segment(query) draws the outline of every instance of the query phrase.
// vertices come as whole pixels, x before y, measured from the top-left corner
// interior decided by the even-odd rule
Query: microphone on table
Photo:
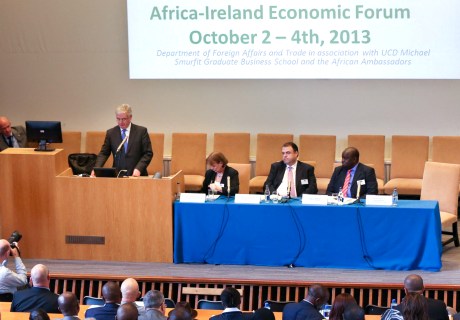
[[[358,201],[360,198],[361,182],[359,181],[357,181],[358,186],[357,188],[357,192],[356,197]]]
[[[126,141],[127,141],[128,137],[128,135],[126,135],[124,139],[122,141],[118,147],[116,151],[116,154],[118,154]]]
[[[230,197],[230,188],[231,190],[230,185],[230,176],[227,176],[227,197]]]
[[[291,182],[288,182],[287,191],[287,198],[291,199],[290,198],[291,186]]]

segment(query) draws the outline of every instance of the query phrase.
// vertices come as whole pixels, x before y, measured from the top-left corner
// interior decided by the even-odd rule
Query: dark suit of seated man
[[[11,312],[28,312],[39,309],[42,309],[48,313],[60,313],[58,306],[58,295],[57,295],[50,291],[49,286],[50,280],[48,268],[44,265],[38,264],[31,269],[31,280],[33,287],[28,289],[17,291],[14,293],[11,308]]]
[[[348,147],[342,153],[342,166],[335,168],[326,191],[327,195],[331,195],[333,193],[338,193],[341,187],[345,197],[352,198],[357,198],[358,183],[361,185],[360,190],[360,196],[369,194],[378,195],[378,185],[374,169],[359,162],[359,151],[353,147]],[[347,175],[351,175],[349,179],[347,179]]]
[[[239,308],[241,301],[241,296],[238,290],[232,287],[226,287],[222,292],[220,297],[221,297],[222,304],[225,308],[221,314],[211,317],[210,320],[252,320],[254,316],[254,313],[243,313]]]
[[[113,320],[115,317],[121,301],[121,291],[118,283],[112,281],[108,281],[102,288],[102,294],[105,304],[102,306],[98,306],[87,309],[85,313],[85,318],[95,318],[99,320]]]
[[[298,160],[299,153],[297,145],[292,142],[287,142],[282,147],[282,161],[278,162],[272,164],[268,177],[264,184],[264,191],[267,185],[271,193],[275,191],[282,196],[299,197],[303,194],[316,194],[318,191],[313,167]]]
[[[285,306],[283,310],[282,320],[321,320],[325,317],[318,311],[321,306],[327,302],[329,298],[329,293],[327,289],[318,284],[313,284],[308,290],[307,296],[301,302],[295,303],[290,303]]]

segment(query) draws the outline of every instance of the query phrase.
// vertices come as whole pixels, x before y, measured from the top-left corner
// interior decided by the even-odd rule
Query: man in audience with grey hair
[[[166,308],[164,296],[160,291],[154,290],[149,290],[145,295],[143,299],[145,310],[145,314],[139,317],[140,320],[166,320],[167,318],[165,315]]]

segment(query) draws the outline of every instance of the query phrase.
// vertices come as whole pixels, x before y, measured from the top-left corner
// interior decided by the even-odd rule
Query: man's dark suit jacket
[[[285,306],[283,310],[282,320],[321,320],[324,318],[319,311],[310,303],[304,300],[300,301],[302,302],[296,303],[290,303]]]
[[[95,165],[95,167],[102,167],[105,163],[112,152],[114,158],[113,167],[115,167],[119,170],[127,170],[126,175],[132,175],[134,169],[138,169],[143,176],[148,176],[147,168],[153,156],[151,141],[146,128],[144,127],[135,125],[131,123],[131,127],[129,135],[127,152],[124,151],[124,147],[121,148],[119,153],[116,156],[116,150],[122,141],[121,134],[121,130],[119,126],[109,129],[106,133],[105,141],[97,158]]]
[[[429,298],[425,300],[427,300],[428,314],[430,320],[449,320],[446,304],[442,301]],[[394,308],[402,313],[402,307],[400,303],[399,305]],[[454,318],[455,320],[455,315]]]
[[[252,320],[254,317],[254,313],[245,313],[240,311],[236,311],[234,312],[226,312],[222,313],[219,315],[212,316],[209,320]]]
[[[316,194],[318,191],[316,182],[316,178],[314,172],[314,167],[300,161],[297,161],[296,174],[296,190],[297,196],[301,196],[301,194]],[[269,186],[270,192],[274,192],[281,185],[287,166],[283,161],[272,163],[268,178],[264,184],[264,191],[267,184]],[[304,179],[308,179],[308,184],[303,184],[300,182]]]
[[[85,318],[94,318],[98,320],[114,320],[119,306],[119,304],[113,303],[107,303],[103,305],[105,306],[100,306],[92,308],[87,309],[85,313]]]
[[[48,313],[60,313],[58,306],[58,296],[46,288],[32,287],[33,288],[17,291],[13,294],[13,300],[11,304],[11,312],[28,312],[39,309],[42,309]]]
[[[363,195],[367,194],[371,194],[375,195],[378,194],[378,187],[375,173],[374,169],[365,165],[361,163],[358,163],[351,185],[350,189],[352,198],[356,198],[357,188],[357,181],[364,180],[365,184],[361,186],[360,194]],[[334,171],[326,191],[329,196],[333,193],[338,193],[340,188],[343,186],[348,170],[342,166],[338,166]]]
[[[23,148],[27,147],[27,138],[25,128],[22,126],[14,126],[16,127],[12,127],[12,133],[21,148]],[[2,151],[7,148],[9,147],[6,140],[5,139],[2,134],[0,141],[0,151]]]
[[[221,184],[225,184],[223,185],[221,195],[228,195],[227,184],[227,177],[230,177],[230,195],[235,195],[239,190],[239,175],[238,171],[230,167],[226,166],[224,170],[223,175],[221,180]],[[210,169],[206,171],[204,180],[201,192],[207,193],[208,187],[210,183],[214,182],[216,177],[217,173]]]

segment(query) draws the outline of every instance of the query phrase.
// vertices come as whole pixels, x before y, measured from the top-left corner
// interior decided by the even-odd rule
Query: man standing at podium
[[[95,163],[95,167],[102,167],[105,163],[110,155],[113,154],[114,160],[113,165],[118,171],[126,170],[126,176],[148,176],[147,168],[153,156],[152,146],[149,135],[146,128],[131,123],[132,117],[132,110],[129,105],[124,104],[116,107],[116,120],[118,125],[112,128],[107,131],[104,143]],[[94,176],[94,172],[91,174]]]
[[[10,122],[8,118],[0,115],[0,132],[1,136],[0,143],[0,152],[7,148],[22,148],[27,147],[27,140],[25,128],[22,126],[16,126],[12,127]]]

